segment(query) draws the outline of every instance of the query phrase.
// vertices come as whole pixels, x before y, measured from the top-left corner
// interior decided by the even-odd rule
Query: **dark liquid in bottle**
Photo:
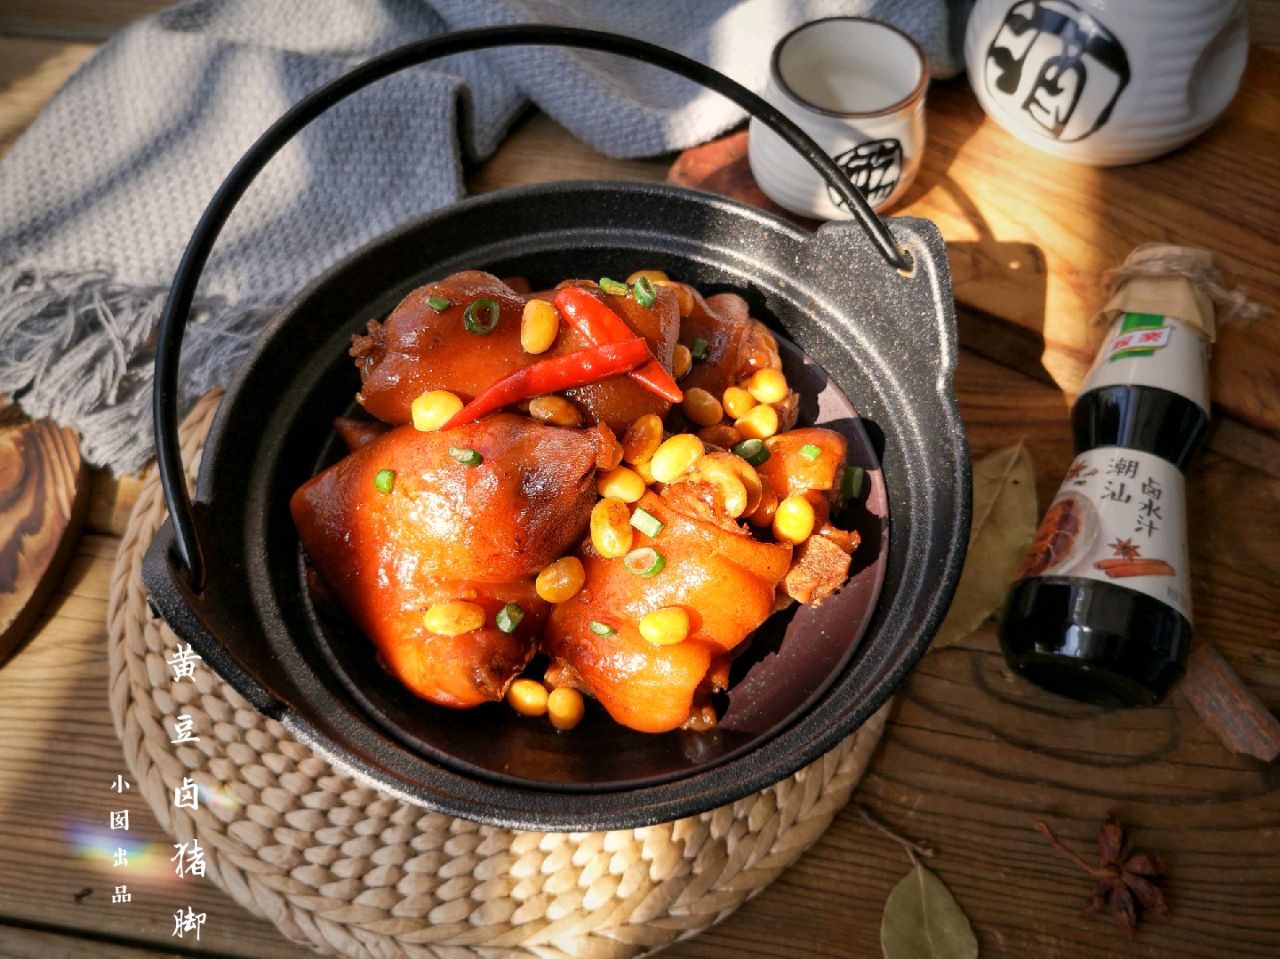
[[[1073,407],[1072,422],[1076,453],[1103,446],[1119,446],[1144,451],[1162,457],[1184,472],[1188,463],[1203,441],[1209,429],[1209,418],[1200,406],[1186,397],[1170,391],[1150,386],[1106,386],[1082,394]]]
[[[1160,701],[1183,674],[1191,636],[1191,624],[1180,612],[1148,595],[1110,583],[1078,577],[1033,576],[1022,579],[1011,590],[1000,628],[1000,643],[1008,663],[1025,678],[1053,692],[1100,705],[1149,705]],[[1119,446],[1155,454],[1183,470],[1203,441],[1210,419],[1196,403],[1176,393],[1150,386],[1107,386],[1081,394],[1073,409],[1072,419],[1077,453],[1101,446]]]

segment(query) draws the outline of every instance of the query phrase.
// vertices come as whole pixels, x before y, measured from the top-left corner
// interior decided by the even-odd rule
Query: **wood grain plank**
[[[992,359],[1022,363],[1023,372],[1046,377],[1070,393],[1078,389],[1104,331],[1087,323],[1102,303],[1102,274],[1144,241],[1210,246],[1239,285],[1266,308],[1280,307],[1280,235],[1274,225],[1280,198],[1280,51],[1254,46],[1240,94],[1217,124],[1190,144],[1157,160],[1130,167],[1095,169],[1058,160],[1021,143],[983,115],[964,77],[933,85],[929,93],[929,143],[918,178],[896,212],[932,218],[948,242],[956,301],[970,310],[970,328],[961,327],[963,345]],[[1280,431],[1280,325],[1270,322],[1222,329],[1213,360],[1213,398],[1221,408],[1244,422]]]
[[[62,84],[97,48],[92,44],[26,39],[0,36],[0,158],[7,151]]]
[[[1280,0],[1250,0],[1250,42],[1257,45],[1280,49]]]
[[[1226,755],[1178,697],[1154,710],[1108,713],[1056,700],[1011,677],[996,649],[990,628],[966,646],[931,654],[909,683],[882,756],[864,788],[864,798],[879,815],[910,833],[935,837],[942,848],[939,871],[973,918],[986,956],[1103,956],[1121,950],[1124,938],[1101,917],[1079,918],[1090,882],[1049,850],[1030,826],[1035,818],[1047,818],[1086,856],[1105,813],[1112,812],[1135,827],[1134,840],[1171,860],[1168,889],[1173,921],[1145,924],[1131,955],[1159,957],[1272,956],[1280,933],[1280,902],[1266,892],[1280,882],[1280,848],[1275,827],[1278,808],[1274,767]]]
[[[154,948],[134,946],[93,937],[85,932],[76,937],[34,928],[0,924],[0,955],[7,959],[185,959],[192,954]]]
[[[86,535],[46,619],[29,642],[0,673],[0,841],[5,868],[0,869],[0,922],[35,923],[54,931],[87,928],[172,949],[173,912],[189,905],[208,914],[199,949],[231,956],[297,959],[314,953],[288,943],[270,923],[249,916],[206,879],[175,879],[167,860],[173,853],[171,842],[135,789],[120,796],[109,788],[117,774],[128,775],[107,705],[106,602],[117,540]],[[110,854],[122,833],[107,829],[110,810],[129,809],[129,844],[141,850],[126,868],[113,869]],[[113,886],[126,883],[134,899],[128,903],[111,903]],[[91,895],[75,899],[87,887]]]
[[[71,40],[103,40],[135,19],[172,5],[171,0],[6,0],[0,7],[0,33],[23,37]]]
[[[117,477],[102,469],[91,470],[88,513],[85,520],[86,528],[94,532],[114,536],[121,536],[126,531],[129,516],[140,492],[142,481],[139,475],[134,474]]]
[[[921,174],[898,212],[934,219],[946,240],[959,316],[960,342],[969,349],[1071,392],[1077,390],[1104,331],[1088,322],[1103,301],[1102,274],[1138,244],[1150,239],[1203,245],[1209,236],[1224,265],[1231,269],[1231,257],[1246,257],[1241,281],[1264,306],[1277,303],[1276,274],[1266,257],[1274,236],[1274,201],[1240,205],[1240,195],[1274,188],[1270,160],[1280,142],[1274,131],[1280,101],[1264,92],[1274,79],[1255,63],[1255,74],[1220,127],[1169,157],[1133,168],[1100,171],[1051,159],[1018,142],[984,118],[963,78],[935,86],[928,112],[931,143]],[[1224,328],[1217,350],[1215,393],[1220,408],[1273,431],[1280,422],[1279,382],[1271,359],[1280,339],[1269,325]],[[682,153],[668,176],[675,182],[720,192],[787,216],[761,193],[748,167],[746,130]],[[1256,170],[1256,161],[1236,145],[1261,143],[1263,178],[1252,183],[1245,169]],[[1030,177],[1042,177],[1056,185],[1040,186]],[[1197,183],[1193,197],[1184,185]]]

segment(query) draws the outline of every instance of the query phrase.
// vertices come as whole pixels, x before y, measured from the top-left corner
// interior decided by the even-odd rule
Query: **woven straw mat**
[[[124,536],[111,582],[109,614],[110,698],[115,724],[136,783],[162,825],[181,843],[197,838],[204,849],[208,876],[243,907],[272,921],[287,937],[335,955],[355,957],[513,957],[617,959],[651,953],[716,924],[765,887],[821,836],[858,784],[884,728],[884,709],[838,747],[782,783],[708,813],[644,828],[596,833],[537,833],[495,828],[425,811],[390,798],[335,769],[250,706],[208,668],[197,668],[194,680],[174,683],[167,661],[179,642],[163,622],[150,618],[140,574],[143,552],[166,515],[154,468],[148,475]],[[192,475],[218,401],[212,394],[199,402],[182,427],[182,453]],[[240,802],[173,809],[168,797],[183,777],[191,777],[205,796],[224,789]],[[173,746],[164,722],[180,712],[192,715],[199,744]]]

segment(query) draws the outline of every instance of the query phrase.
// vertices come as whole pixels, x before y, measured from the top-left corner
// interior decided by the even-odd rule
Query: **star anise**
[[[1140,553],[1140,547],[1129,539],[1122,540],[1118,539],[1111,544],[1108,544],[1116,556],[1131,560],[1137,558]]]
[[[1098,841],[1099,861],[1097,865],[1091,865],[1061,842],[1045,822],[1036,822],[1036,829],[1044,835],[1054,847],[1096,879],[1092,900],[1085,906],[1085,912],[1095,912],[1108,907],[1114,921],[1131,939],[1143,911],[1152,911],[1166,917],[1170,912],[1156,881],[1164,874],[1165,865],[1161,857],[1136,850],[1126,841],[1123,827],[1110,815],[1100,831]]]

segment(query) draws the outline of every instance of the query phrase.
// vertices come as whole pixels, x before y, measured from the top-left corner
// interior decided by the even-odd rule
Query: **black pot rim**
[[[763,789],[796,772],[839,744],[886,702],[924,653],[952,598],[967,544],[970,503],[967,446],[949,378],[955,362],[954,318],[950,315],[949,282],[941,239],[928,221],[894,218],[895,232],[913,252],[917,266],[910,279],[927,266],[935,272],[931,297],[938,311],[940,376],[925,385],[938,405],[938,425],[947,435],[953,461],[948,464],[955,502],[948,529],[935,531],[944,541],[927,603],[907,642],[896,648],[893,664],[879,678],[870,693],[850,700],[846,687],[863,650],[805,715],[747,754],[672,783],[612,793],[608,814],[592,803],[598,794],[545,793],[491,785],[475,793],[447,794],[438,783],[408,784],[379,763],[361,761],[340,747],[310,721],[274,699],[227,651],[206,658],[233,686],[326,760],[401,800],[482,823],[509,828],[571,831],[638,827],[703,812]],[[264,332],[259,349],[288,324],[292,312],[334,276],[376,251],[449,218],[488,208],[581,194],[626,206],[660,197],[711,208],[734,219],[784,235],[801,244],[814,242],[814,235],[761,210],[724,198],[663,184],[580,181],[520,187],[469,198],[405,224],[344,259],[292,299]],[[167,523],[148,554],[146,579],[164,616],[184,640],[202,632],[201,596],[183,595],[182,566],[168,553],[174,539]],[[210,432],[196,492],[206,501],[217,455],[228,432],[229,420],[252,363],[248,362],[226,395]],[[862,243],[869,256],[877,256],[852,224],[832,224],[820,231],[854,245]],[[512,802],[500,809],[484,800],[495,788]],[[213,650],[207,638],[196,646],[202,653]],[[885,266],[885,277],[899,275]]]

